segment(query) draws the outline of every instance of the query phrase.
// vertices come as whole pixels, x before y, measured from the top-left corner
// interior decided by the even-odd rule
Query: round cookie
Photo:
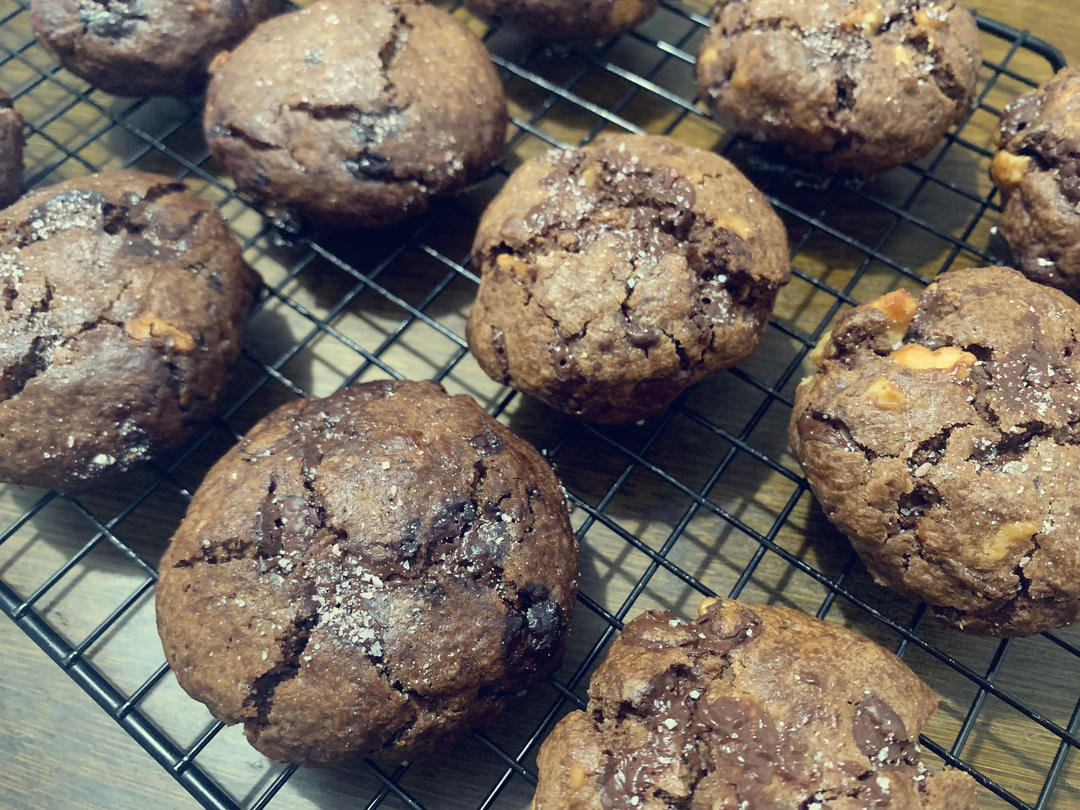
[[[846,629],[785,608],[720,599],[703,601],[697,620],[682,624],[668,612],[648,611],[627,624],[590,681],[588,708],[563,717],[542,745],[538,755],[539,779],[532,810],[667,810],[671,808],[833,808],[837,810],[884,807],[896,810],[976,810],[974,781],[956,770],[931,775],[918,759],[917,736],[937,706],[934,693],[891,653]]]
[[[981,59],[977,28],[971,13],[954,0],[824,0],[782,4],[772,0],[719,0],[696,64],[699,93],[717,117],[733,121],[737,129],[758,139],[786,145],[792,155],[819,162],[823,168],[870,175],[925,155],[970,108]]]
[[[725,159],[662,136],[606,136],[581,149],[548,152],[521,165],[484,212],[473,244],[473,257],[483,278],[466,328],[469,345],[486,374],[580,418],[607,423],[635,421],[663,408],[697,380],[735,364],[751,354],[768,319],[779,287],[790,279],[785,228],[762,194]]]
[[[656,11],[658,0],[465,0],[465,5],[474,12],[501,17],[542,38],[552,40],[604,39],[630,31]]]
[[[208,147],[235,180],[269,215],[337,227],[387,225],[424,211],[431,197],[457,193],[496,157],[504,140],[507,116],[502,86],[484,46],[462,23],[441,10],[418,0],[321,0],[301,10],[263,23],[233,53],[220,55],[212,66],[204,122]]]
[[[243,320],[258,280],[215,208],[170,178],[131,170],[118,170],[72,179],[28,195],[0,213],[0,481],[73,491],[104,481],[160,451],[179,445],[213,413],[215,399],[238,352]]]
[[[140,0],[136,2],[102,2],[98,0],[31,0],[31,17],[39,40],[65,68],[106,92],[124,96],[155,95],[193,96],[201,92],[207,82],[207,65],[220,50],[227,49],[243,39],[259,22],[282,10],[284,0]]]
[[[1026,635],[1076,622],[1080,614],[1080,495],[1075,484],[1080,465],[1080,306],[1061,292],[1030,281],[1007,267],[956,270],[942,275],[916,300],[900,290],[844,314],[814,352],[819,371],[798,385],[789,432],[790,443],[829,519],[847,535],[877,582],[926,601],[936,615],[963,630],[999,636]]]
[[[1004,207],[998,228],[1011,247],[1016,265],[1028,278],[1063,290],[1074,297],[1080,297],[1080,123],[1080,68],[1064,68],[1051,80],[1030,93],[1017,99],[1005,108],[1000,125],[1001,147],[991,163],[991,178],[1002,191]]]
[[[391,762],[431,750],[500,712],[507,697],[549,675],[560,658],[577,588],[577,547],[559,482],[537,451],[486,414],[469,396],[449,396],[435,383],[384,381],[354,385],[324,399],[303,399],[282,406],[260,421],[206,476],[162,560],[157,591],[158,626],[167,658],[181,686],[226,723],[241,723],[252,745],[274,759],[325,766],[371,756]]]
[[[17,199],[21,192],[23,180],[23,120],[13,106],[11,98],[6,94],[0,91],[0,206],[5,206]]]

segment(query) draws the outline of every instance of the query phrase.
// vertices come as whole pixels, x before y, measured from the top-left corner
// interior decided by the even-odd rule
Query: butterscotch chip
[[[905,290],[895,290],[873,301],[868,305],[879,310],[886,316],[886,321],[890,329],[902,332],[907,328],[917,309],[917,300]]]
[[[479,176],[502,148],[508,114],[502,85],[483,43],[457,18],[421,0],[319,0],[302,9],[264,22],[230,53],[218,55],[211,66],[203,126],[209,148],[233,178],[270,216],[325,227],[384,226],[424,212],[434,197],[454,195]]]
[[[572,791],[584,786],[587,780],[588,776],[587,772],[584,766],[575,761],[570,761],[569,786]]]
[[[991,163],[991,178],[1002,191],[1004,206],[998,227],[1012,250],[1014,265],[1033,280],[1059,288],[1075,297],[1080,297],[1080,68],[1064,68],[1048,82],[1011,103],[1004,110],[1000,124],[1001,148]]]
[[[990,172],[992,179],[997,186],[1003,190],[1011,190],[1020,185],[1026,175],[1032,168],[1032,159],[1028,156],[1018,156],[1003,150],[996,153],[992,159]]]
[[[0,362],[0,481],[75,491],[106,480],[161,451],[177,446],[206,424],[239,349],[242,325],[257,279],[215,208],[167,177],[135,171],[112,171],[68,181],[28,195],[0,213]]]
[[[1041,524],[1031,521],[1026,521],[1017,523],[1008,523],[1000,526],[990,539],[984,551],[992,561],[998,561],[1014,553],[1017,546],[1026,546],[1030,548],[1034,537],[1041,530]]]
[[[810,353],[809,358],[814,365],[819,365],[824,357],[825,352],[827,348],[831,343],[832,338],[831,331],[826,331],[818,341],[814,348]]]
[[[84,0],[31,0],[31,17],[39,40],[65,68],[102,89],[118,95],[197,95],[206,85],[208,64],[219,51],[228,49],[243,39],[259,22],[283,10],[284,0],[139,0],[135,2],[88,2]]]
[[[590,681],[588,707],[563,717],[542,745],[537,758],[539,779],[532,810],[670,810],[674,808],[766,808],[803,809],[837,807],[906,810],[976,810],[975,782],[955,769],[932,775],[918,759],[917,737],[938,705],[935,694],[893,654],[852,632],[789,609],[721,599],[708,606],[690,623],[678,622],[669,612],[649,611],[629,622]]]
[[[905,406],[905,399],[902,391],[896,384],[886,377],[880,377],[869,385],[864,393],[872,404],[876,407],[883,410],[899,410]]]
[[[976,361],[976,355],[953,346],[946,346],[931,350],[926,346],[918,344],[908,344],[902,346],[893,352],[891,356],[893,360],[903,367],[912,370],[952,370],[966,374]]]
[[[1080,465],[1080,306],[1058,290],[1034,283],[1008,268],[980,268],[947,272],[923,292],[898,350],[888,316],[873,304],[857,307],[836,321],[815,374],[797,388],[788,439],[828,517],[847,535],[877,582],[928,602],[934,614],[962,629],[999,636],[1027,635],[1080,620],[1080,491],[1075,484]]]
[[[871,7],[868,11],[855,6],[842,17],[842,24],[847,28],[858,29],[871,34],[877,33],[884,21],[884,16],[881,9]]]
[[[551,40],[583,40],[607,38],[630,31],[655,12],[659,0],[465,0],[466,7],[478,13],[497,16],[540,38]]]
[[[208,472],[163,557],[157,589],[157,621],[166,657],[182,687],[225,723],[240,723],[253,746],[274,759],[320,765],[357,761],[364,756],[399,761],[446,745],[452,737],[497,715],[508,698],[544,678],[557,666],[570,622],[577,584],[577,547],[562,491],[551,469],[536,450],[486,414],[469,396],[450,396],[434,383],[381,381],[354,385],[329,397],[298,400],[278,408],[260,422]]]
[[[655,10],[655,6],[650,2],[643,2],[643,0],[613,0],[611,9],[607,16],[607,20],[610,27],[610,33],[621,33],[630,30]]]
[[[738,363],[755,349],[780,287],[790,279],[785,228],[762,194],[725,159],[660,136],[606,136],[579,150],[553,151],[523,163],[482,215],[472,252],[482,279],[466,331],[470,348],[487,375],[583,419],[612,423],[638,420],[662,409],[697,380]]]
[[[713,605],[720,601],[718,597],[709,597],[702,600],[699,604],[697,610],[697,614],[699,617],[704,616]]]
[[[784,145],[790,154],[829,170],[843,170],[868,176],[927,154],[970,109],[981,60],[978,31],[971,13],[955,0],[926,0],[917,4],[902,0],[823,0],[779,3],[774,0],[719,0],[697,62],[698,93],[714,114],[754,138]]]
[[[153,339],[161,339],[174,351],[187,354],[196,348],[196,343],[190,334],[164,319],[152,313],[142,313],[126,323],[125,330],[128,335],[138,340]]]

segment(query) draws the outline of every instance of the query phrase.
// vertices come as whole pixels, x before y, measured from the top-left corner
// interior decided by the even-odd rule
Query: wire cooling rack
[[[844,540],[825,522],[785,446],[784,429],[806,354],[837,313],[898,285],[916,289],[949,266],[993,263],[1004,249],[991,229],[1000,208],[985,173],[1000,107],[1064,65],[1056,48],[992,20],[980,17],[985,57],[976,109],[930,156],[868,183],[803,175],[704,117],[694,103],[693,61],[707,23],[705,10],[667,4],[636,32],[593,49],[544,47],[450,7],[485,38],[505,83],[513,117],[505,153],[492,176],[418,220],[386,231],[324,239],[280,231],[235,193],[201,141],[198,102],[112,98],[57,67],[33,40],[26,0],[0,0],[0,84],[13,94],[27,124],[27,186],[38,186],[108,166],[136,166],[175,175],[219,206],[266,284],[250,318],[243,352],[216,425],[182,451],[126,478],[122,489],[73,497],[0,485],[0,603],[5,613],[202,805],[212,808],[315,807],[526,808],[536,781],[535,751],[550,727],[566,711],[583,706],[588,677],[622,622],[646,608],[662,607],[688,618],[701,596],[722,593],[790,605],[855,629],[897,651],[943,698],[923,740],[924,756],[967,770],[981,783],[984,807],[1079,807],[1080,635],[1071,629],[1013,641],[966,636],[924,617],[924,607],[874,587]],[[205,469],[259,417],[294,396],[327,393],[350,381],[388,376],[437,379],[453,392],[468,392],[549,455],[567,488],[582,549],[582,591],[565,661],[557,676],[516,701],[501,718],[433,759],[391,769],[369,762],[352,769],[298,769],[267,761],[178,690],[154,634],[152,596],[157,560]],[[512,168],[544,148],[587,142],[604,129],[658,132],[727,154],[767,192],[788,226],[795,279],[783,292],[757,354],[740,367],[701,383],[661,415],[629,428],[597,428],[563,417],[486,379],[468,354],[461,335],[477,279],[468,266],[469,243],[479,213]]]

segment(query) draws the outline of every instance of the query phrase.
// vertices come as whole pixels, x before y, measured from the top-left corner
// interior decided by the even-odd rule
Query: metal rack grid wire
[[[5,613],[202,805],[212,808],[320,806],[526,808],[536,779],[535,750],[558,716],[583,705],[588,676],[624,620],[647,607],[666,607],[685,617],[701,595],[721,593],[788,604],[847,625],[892,648],[943,696],[942,708],[921,740],[928,757],[968,771],[984,787],[987,806],[1038,808],[1079,806],[1080,635],[1069,629],[1013,641],[964,636],[924,618],[924,607],[874,588],[847,545],[822,518],[782,438],[793,391],[807,353],[840,310],[898,285],[916,289],[948,267],[995,262],[1004,249],[991,230],[999,205],[985,178],[994,122],[1003,104],[1064,65],[1053,46],[989,19],[979,18],[986,52],[975,109],[930,156],[869,183],[808,175],[710,121],[695,104],[691,66],[708,17],[668,3],[636,32],[594,48],[547,48],[448,6],[484,36],[507,89],[513,116],[505,151],[494,172],[459,198],[439,204],[418,220],[380,233],[323,238],[265,221],[233,188],[200,141],[198,101],[112,98],[57,67],[32,38],[27,0],[0,0],[0,85],[11,91],[28,127],[27,187],[122,164],[174,174],[218,205],[266,283],[249,319],[245,348],[215,425],[180,451],[125,479],[124,491],[71,496],[0,486],[0,603]],[[548,453],[566,485],[582,550],[582,591],[565,662],[557,675],[447,755],[390,770],[375,763],[323,772],[269,763],[179,692],[151,637],[155,562],[206,467],[260,416],[290,398],[384,376],[428,377],[472,396]],[[462,328],[477,278],[469,269],[469,240],[481,208],[517,163],[544,148],[588,142],[603,130],[660,132],[726,154],[765,191],[788,225],[794,280],[783,293],[758,353],[741,366],[696,386],[667,411],[635,427],[597,428],[552,413],[483,377],[467,353]]]

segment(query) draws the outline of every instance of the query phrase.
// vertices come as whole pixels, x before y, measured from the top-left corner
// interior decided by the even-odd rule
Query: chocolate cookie
[[[483,44],[462,23],[441,10],[418,0],[321,0],[300,11],[265,22],[232,53],[221,55],[213,64],[204,122],[208,146],[237,182],[269,215],[334,226],[381,226],[425,211],[430,197],[457,193],[497,155],[504,139],[507,116],[502,86]]]
[[[23,119],[14,108],[10,97],[0,91],[0,206],[5,206],[17,199],[21,192],[23,180]]]
[[[588,709],[564,716],[543,744],[538,755],[539,781],[532,810],[668,810],[673,807],[751,809],[891,808],[895,810],[975,810],[974,781],[956,770],[931,775],[918,759],[917,736],[937,706],[934,693],[893,654],[845,629],[782,607],[742,604],[732,600],[705,600],[695,621],[685,624],[662,611],[648,611],[628,624],[590,680]]]
[[[71,491],[98,483],[161,451],[179,445],[212,414],[216,397],[239,350],[241,328],[257,279],[215,208],[168,177],[129,170],[119,170],[73,179],[28,195],[0,213],[0,481]]]
[[[752,353],[770,314],[779,287],[790,279],[784,227],[762,194],[725,159],[659,136],[605,136],[583,149],[556,151],[529,160],[516,170],[482,216],[473,247],[474,261],[483,276],[466,331],[470,348],[487,374],[570,414],[600,422],[631,422],[660,410],[701,377],[734,365]]]
[[[540,37],[551,40],[601,39],[618,35],[631,30],[656,10],[659,0],[465,0],[464,5],[475,12],[501,17]]]
[[[282,10],[284,0],[31,0],[31,17],[39,40],[65,68],[107,92],[124,96],[155,95],[193,96],[201,92],[207,81],[207,67],[215,54],[240,42],[259,22]]]
[[[1028,278],[1061,289],[1075,297],[1080,297],[1080,68],[1066,68],[1030,94],[1021,97],[1005,108],[1000,125],[1001,148],[992,161],[990,175],[1004,197],[1004,208],[998,228],[1010,245],[1016,265]]]
[[[370,756],[398,761],[429,750],[501,711],[505,698],[551,673],[560,658],[576,592],[577,548],[560,485],[542,456],[464,396],[449,396],[435,383],[381,381],[352,386],[324,399],[304,399],[284,405],[259,422],[206,476],[162,560],[157,593],[158,625],[167,658],[181,686],[226,723],[242,723],[250,743],[271,758],[320,766]]]
[[[935,614],[961,629],[998,636],[1025,635],[1075,622],[1080,616],[1080,498],[1075,481],[1080,462],[1080,306],[1059,291],[1029,281],[1011,268],[962,269],[944,274],[916,300],[899,290],[841,316],[815,353],[819,371],[797,387],[789,441],[828,517],[847,535],[877,581],[928,602]]]
[[[762,140],[785,144],[791,154],[819,162],[823,168],[869,175],[925,155],[970,108],[981,58],[977,29],[972,15],[955,0],[824,0],[781,4],[771,0],[721,0],[716,5],[710,29],[697,58],[698,91],[716,116],[732,120],[738,129]]]

